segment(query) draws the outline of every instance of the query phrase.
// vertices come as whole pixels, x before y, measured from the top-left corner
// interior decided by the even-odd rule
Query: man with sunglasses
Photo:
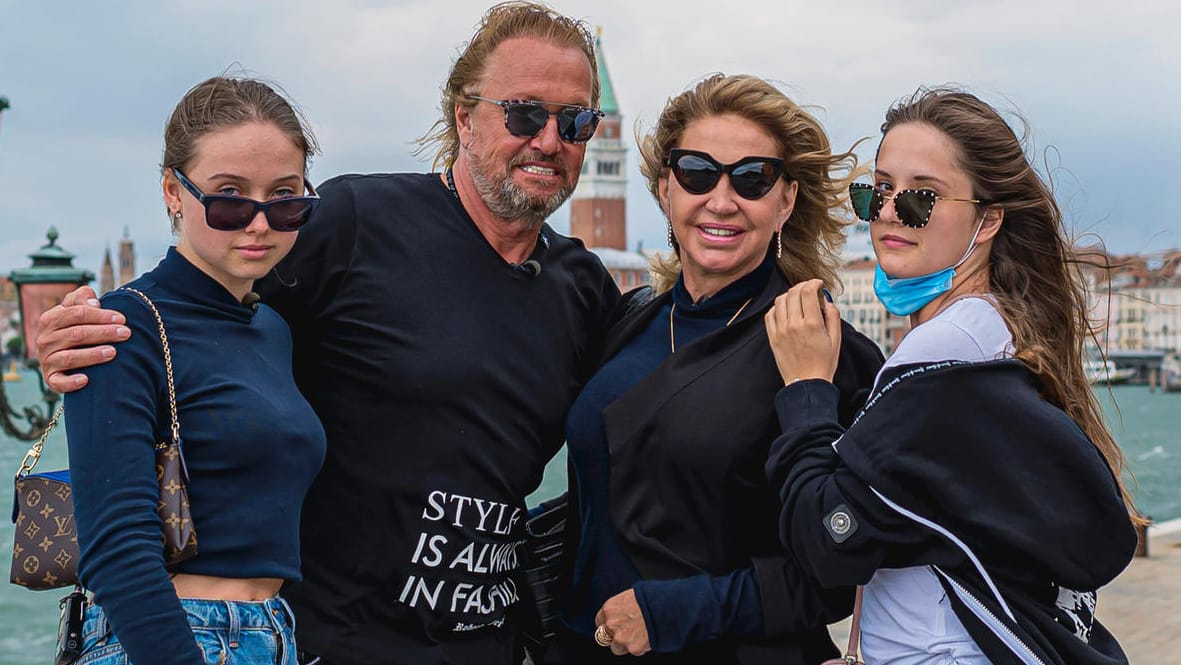
[[[443,89],[443,117],[423,143],[438,143],[437,174],[343,175],[319,187],[320,205],[289,257],[255,289],[292,327],[296,381],[325,426],[328,457],[303,506],[301,544],[303,583],[282,592],[295,610],[302,662],[338,665],[462,663],[519,664],[520,552],[526,497],[541,481],[544,465],[563,443],[566,412],[588,370],[619,291],[600,262],[577,241],[556,234],[544,221],[572,193],[601,113],[595,109],[599,91],[592,36],[583,24],[534,3],[511,2],[493,7],[456,61]],[[66,305],[42,317],[42,367],[53,387],[74,390],[85,381],[61,372],[96,362],[115,347],[67,350],[71,346],[116,342],[109,312]],[[81,288],[65,301],[82,303],[93,293]],[[281,226],[282,212],[274,207],[260,209]],[[206,195],[207,211],[226,204]]]

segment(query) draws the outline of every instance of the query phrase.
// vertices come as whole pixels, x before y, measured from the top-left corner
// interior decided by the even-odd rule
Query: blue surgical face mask
[[[909,278],[890,278],[878,264],[875,270],[874,286],[875,294],[887,310],[897,316],[907,316],[918,311],[940,295],[949,291],[952,287],[956,269],[968,259],[976,247],[976,240],[983,223],[982,217],[965,254],[954,265],[930,274]]]

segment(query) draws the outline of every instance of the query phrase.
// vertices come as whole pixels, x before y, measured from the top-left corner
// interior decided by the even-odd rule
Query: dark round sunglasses
[[[721,164],[706,152],[682,149],[672,149],[665,163],[670,168],[681,187],[690,194],[704,194],[714,189],[724,173],[729,176],[731,189],[743,199],[756,200],[766,195],[780,177],[791,179],[784,171],[783,159],[772,157],[747,156],[731,164]]]
[[[893,200],[897,217],[902,224],[911,228],[922,228],[927,226],[936,201],[968,202],[978,204],[985,203],[980,200],[938,196],[932,190],[912,189],[905,189],[888,196],[872,185],[864,183],[852,183],[849,188],[850,197],[855,214],[858,218],[871,223],[878,219],[885,200]]]
[[[563,141],[574,144],[580,144],[589,141],[594,135],[600,120],[604,115],[603,111],[577,105],[529,100],[496,100],[468,94],[469,99],[496,104],[505,111],[505,127],[512,135],[523,138],[531,138],[537,136],[546,125],[550,116],[557,116],[558,135]],[[562,107],[557,111],[549,111],[548,106]]]
[[[311,185],[305,179],[305,185],[311,196],[285,197],[265,202],[239,196],[206,194],[194,185],[179,169],[173,168],[173,172],[182,186],[194,196],[205,208],[205,221],[210,228],[221,231],[238,231],[248,227],[258,213],[262,211],[270,228],[279,232],[293,232],[305,225],[320,202]]]

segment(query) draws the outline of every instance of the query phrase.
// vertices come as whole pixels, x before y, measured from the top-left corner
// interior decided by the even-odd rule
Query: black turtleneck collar
[[[252,317],[256,308],[243,304],[220,283],[194,265],[178,251],[175,246],[171,246],[159,264],[146,275],[166,291],[177,294],[185,299],[219,310],[232,317],[247,321]]]
[[[762,263],[751,272],[728,285],[712,296],[704,298],[699,303],[694,303],[684,284],[683,271],[672,290],[672,296],[677,315],[701,316],[710,317],[724,311],[732,312],[748,300],[757,297],[763,290],[774,268],[774,259],[769,253]]]

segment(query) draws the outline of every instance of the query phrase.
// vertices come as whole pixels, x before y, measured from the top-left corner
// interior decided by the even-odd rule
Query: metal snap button
[[[823,526],[835,543],[842,543],[854,534],[859,526],[851,510],[847,505],[841,504],[824,517]]]
[[[833,532],[839,535],[843,535],[847,533],[851,527],[851,520],[849,514],[845,512],[837,512],[832,515],[830,519],[830,524]]]

